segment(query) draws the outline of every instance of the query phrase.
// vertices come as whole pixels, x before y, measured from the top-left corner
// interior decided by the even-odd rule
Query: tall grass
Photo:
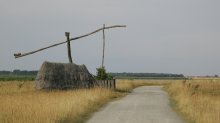
[[[34,89],[34,82],[27,82],[23,83],[19,82],[9,82],[5,83],[0,83],[0,123],[39,123],[74,122],[80,122],[84,121],[90,112],[93,112],[108,101],[112,99],[120,96],[120,94],[116,92],[110,90],[98,88],[90,89],[82,89],[63,91],[38,91]]]
[[[174,82],[167,86],[166,89],[170,95],[172,100],[177,104],[175,104],[175,108],[181,112],[187,119],[195,123],[219,123],[220,121],[220,80],[218,79],[209,80],[207,79],[201,80],[197,79],[199,80],[182,80],[182,82]]]
[[[171,81],[175,81],[173,80],[150,80],[146,79],[148,80],[142,79],[117,79],[116,84],[117,89],[120,91],[125,91],[129,92],[134,88],[138,87],[139,86],[144,86],[159,85],[166,85],[170,83]]]
[[[162,84],[162,82],[157,82],[149,80],[146,81],[142,80],[117,80],[117,87],[116,91],[101,88],[85,89],[68,90],[64,91],[59,90],[55,91],[43,91],[35,90],[33,81],[18,81],[0,82],[0,122],[3,123],[63,123],[61,122],[69,123],[67,122],[75,123],[84,122],[90,115],[92,113],[98,110],[98,109],[109,101],[118,97],[122,97],[123,96],[137,86],[146,85],[158,84]]]

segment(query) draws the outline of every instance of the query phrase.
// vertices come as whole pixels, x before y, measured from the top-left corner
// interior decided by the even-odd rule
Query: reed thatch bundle
[[[36,88],[39,89],[53,89],[76,88],[89,88],[94,86],[95,81],[92,75],[90,74],[85,65],[77,65],[73,63],[56,63],[44,62],[41,67],[37,75],[36,80]]]

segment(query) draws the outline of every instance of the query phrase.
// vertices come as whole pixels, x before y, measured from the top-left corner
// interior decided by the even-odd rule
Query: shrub
[[[96,79],[99,80],[104,80],[113,79],[113,77],[107,73],[106,72],[105,68],[103,67],[99,67],[101,68],[96,68],[97,72]]]

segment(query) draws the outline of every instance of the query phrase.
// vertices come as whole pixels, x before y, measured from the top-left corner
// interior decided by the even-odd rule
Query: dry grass
[[[29,82],[22,84],[22,82],[8,82],[6,83],[0,83],[0,123],[39,123],[72,122],[80,122],[84,121],[86,116],[91,112],[96,111],[100,106],[104,104],[108,101],[116,97],[118,97],[121,95],[118,93],[110,90],[97,88],[93,89],[83,89],[64,91],[38,91],[34,89],[34,82]]]
[[[209,80],[207,79],[202,80],[200,79],[197,79],[193,80],[182,80],[182,82],[175,82],[168,85],[166,89],[171,96],[171,99],[175,101],[175,106],[177,110],[178,110],[189,120],[196,123],[219,123],[220,121],[220,80],[218,79]]]
[[[0,122],[3,123],[56,123],[69,122],[73,123],[84,122],[91,114],[93,112],[97,111],[98,109],[109,101],[115,98],[124,96],[128,92],[134,88],[138,86],[145,85],[151,85],[152,83],[157,84],[161,84],[162,82],[149,81],[141,80],[117,80],[117,91],[110,90],[97,88],[91,89],[82,89],[62,91],[41,91],[35,90],[33,81],[25,82],[18,81],[4,82],[0,82]]]
[[[144,86],[159,85],[164,85],[169,84],[171,80],[152,80],[136,79],[118,79],[116,82],[116,86],[118,90],[130,92],[133,88],[135,88],[139,86]]]

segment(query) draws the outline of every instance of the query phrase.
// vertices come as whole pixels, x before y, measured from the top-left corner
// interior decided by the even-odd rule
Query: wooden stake
[[[69,37],[70,33],[69,32],[65,32],[65,36],[67,37],[67,47],[68,55],[69,63],[72,63],[71,48],[70,43],[70,38]]]
[[[105,24],[103,24],[103,51],[102,64],[102,68],[104,68],[104,61],[105,47],[105,30],[104,32],[105,28]]]

